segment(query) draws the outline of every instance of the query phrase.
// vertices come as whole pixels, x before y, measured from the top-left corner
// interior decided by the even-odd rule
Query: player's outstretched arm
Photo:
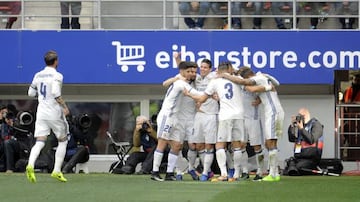
[[[204,103],[208,98],[210,96],[204,93],[198,94],[200,93],[195,94],[190,92],[190,90],[185,88],[183,91],[184,95],[187,96],[191,97],[194,101],[200,103]]]
[[[270,85],[264,85],[266,86],[260,85],[251,85],[253,86],[248,85],[246,87],[245,85],[245,90],[247,90],[247,91],[255,93],[256,92],[264,92],[268,91],[275,90],[274,86]]]
[[[168,87],[172,84],[178,80],[183,79],[181,80],[185,80],[185,78],[179,74],[174,77],[172,77],[164,81],[162,85],[165,87]]]
[[[221,73],[217,75],[217,77],[222,78],[228,79],[229,80],[237,84],[244,85],[254,85],[256,84],[254,80],[250,79],[244,79],[238,76],[231,75],[226,73]]]

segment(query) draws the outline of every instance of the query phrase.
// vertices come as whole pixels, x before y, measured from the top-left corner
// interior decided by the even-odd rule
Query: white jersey
[[[212,98],[210,98],[205,101],[205,102],[201,104],[200,109],[200,111],[206,114],[218,114],[219,110],[219,106],[218,101]],[[207,76],[203,77],[202,77],[199,75],[197,75],[195,82],[195,86],[198,92],[204,92],[211,80],[215,78],[216,74],[215,72],[210,72]]]
[[[178,99],[178,107],[180,109],[177,113],[177,118],[181,120],[191,120],[192,123],[193,121],[195,116],[196,110],[195,101],[191,98],[189,96],[185,96],[182,94]],[[194,87],[192,84],[191,87]]]
[[[276,91],[269,91],[265,92],[259,93],[259,97],[261,101],[262,111],[262,121],[261,121],[264,137],[266,139],[276,139],[282,135],[282,129],[284,117],[284,112],[279,99]],[[269,85],[271,81],[263,75],[261,74],[257,74],[257,75],[251,78],[251,79],[255,80],[256,84],[259,85],[264,86]]]
[[[211,80],[206,89],[205,92],[208,95],[213,95],[211,94],[217,93],[219,97],[220,106],[219,115],[219,121],[223,120],[236,119],[243,119],[243,109],[242,96],[240,92],[242,87],[242,86],[234,83],[226,79],[222,78],[216,78]]]
[[[166,114],[171,117],[173,115],[184,109],[181,108],[184,106],[185,102],[190,103],[190,100],[193,104],[195,102],[191,99],[187,100],[183,98],[188,97],[183,94],[183,89],[187,89],[190,93],[193,88],[190,84],[182,80],[177,80],[170,86],[169,87],[164,98],[161,109],[159,113]],[[188,107],[192,108],[192,105]]]
[[[245,90],[246,89],[242,89],[241,91],[243,98],[244,114],[244,118],[247,119],[259,120],[260,119],[259,110],[259,106],[253,106],[252,103],[257,97],[258,95],[255,93],[250,92]]]
[[[41,72],[36,73],[31,84],[29,88],[28,95],[32,96],[36,94],[38,97],[38,102],[37,112],[36,116],[37,120],[57,120],[63,118],[63,112],[61,107],[58,102],[54,99],[61,96],[61,91],[63,80],[63,76],[61,73],[57,72],[55,68],[51,67],[45,67]]]
[[[268,91],[266,92],[260,93],[259,96],[261,100],[263,107],[264,112],[263,112],[265,116],[269,116],[273,115],[277,113],[283,113],[283,109],[282,107],[276,91]],[[266,85],[270,85],[271,81],[268,78],[261,74],[256,74],[256,76],[250,78],[255,81],[257,85],[266,86]]]

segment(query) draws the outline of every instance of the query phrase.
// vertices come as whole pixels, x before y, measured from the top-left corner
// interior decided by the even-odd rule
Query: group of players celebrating
[[[176,53],[174,56],[178,64],[179,74],[167,80],[162,84],[168,88],[160,111],[157,117],[157,126],[158,144],[154,153],[153,168],[151,179],[158,181],[170,181],[182,179],[177,167],[184,141],[188,143],[188,148],[187,158],[189,163],[188,171],[194,180],[207,181],[235,181],[249,178],[246,148],[248,142],[254,147],[256,159],[257,171],[253,181],[279,181],[280,177],[277,162],[278,151],[277,146],[277,139],[282,133],[282,128],[284,117],[284,113],[275,88],[279,83],[274,77],[260,72],[255,73],[248,67],[241,67],[236,71],[230,62],[222,62],[213,72],[211,60],[205,59],[201,61],[199,74],[197,74],[198,66],[195,62],[180,61],[180,53]],[[165,150],[170,145],[167,168],[165,178],[160,177],[159,169]],[[269,170],[268,175],[263,177],[263,169],[264,154],[262,144],[268,151],[268,158]],[[214,152],[220,171],[220,177],[213,177],[211,166],[214,160]],[[198,155],[204,169],[199,177],[195,171],[194,165]]]

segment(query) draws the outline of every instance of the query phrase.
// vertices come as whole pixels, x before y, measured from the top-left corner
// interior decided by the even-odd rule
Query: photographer
[[[13,112],[8,112],[5,118],[5,122],[8,127],[8,135],[4,142],[4,147],[6,162],[6,173],[19,172],[23,172],[25,167],[24,166],[20,166],[16,163],[21,159],[23,160],[28,159],[31,148],[33,141],[33,136],[35,119],[33,113],[26,111],[19,111],[16,116]]]
[[[125,174],[131,174],[135,172],[135,169],[138,163],[142,162],[142,168],[138,174],[150,174],[152,169],[153,157],[153,153],[155,148],[157,144],[157,135],[155,125],[154,126],[150,123],[149,119],[145,116],[140,115],[136,119],[136,126],[133,133],[133,147],[142,148],[143,151],[138,151],[131,153],[127,160],[125,164],[121,169],[121,172]]]
[[[305,108],[300,108],[297,116],[292,116],[291,120],[291,124],[288,129],[288,134],[289,142],[294,142],[294,156],[286,160],[286,167],[284,170],[284,174],[293,176],[300,175],[305,175],[312,174],[311,170],[316,169],[321,159],[323,144],[323,125],[315,118],[311,118],[309,110]]]
[[[75,167],[77,163],[84,163],[88,161],[90,156],[88,143],[89,129],[92,124],[92,118],[87,114],[82,114],[76,117],[72,117],[71,115],[67,116],[67,120],[69,124],[68,145],[67,143],[66,153],[62,170],[63,173],[73,173]],[[50,160],[52,167],[54,164],[54,158],[57,145],[56,138],[52,137],[51,140],[52,149],[50,151]]]

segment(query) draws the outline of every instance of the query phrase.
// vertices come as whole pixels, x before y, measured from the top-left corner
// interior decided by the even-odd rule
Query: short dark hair
[[[206,58],[202,60],[201,63],[205,63],[209,65],[210,68],[212,68],[212,64],[211,60],[210,60]]]
[[[225,62],[221,62],[218,67],[218,70],[228,70],[226,69],[232,68],[232,66],[231,62],[227,61]]]
[[[55,62],[56,61],[58,60],[58,56],[56,52],[52,50],[49,51],[45,54],[44,59],[46,65],[53,65]]]
[[[198,68],[196,67],[198,67],[197,63],[189,61],[188,63],[187,61],[187,66],[190,67]]]
[[[187,69],[187,62],[185,61],[181,61],[178,65],[178,67],[180,70],[183,69]]]
[[[241,67],[238,71],[237,74],[244,78],[248,78],[250,76],[254,75],[254,73],[251,69],[250,67],[245,66]]]
[[[178,66],[178,67],[181,71],[182,68],[184,70],[190,68],[197,68],[197,64],[195,62],[181,61]]]

